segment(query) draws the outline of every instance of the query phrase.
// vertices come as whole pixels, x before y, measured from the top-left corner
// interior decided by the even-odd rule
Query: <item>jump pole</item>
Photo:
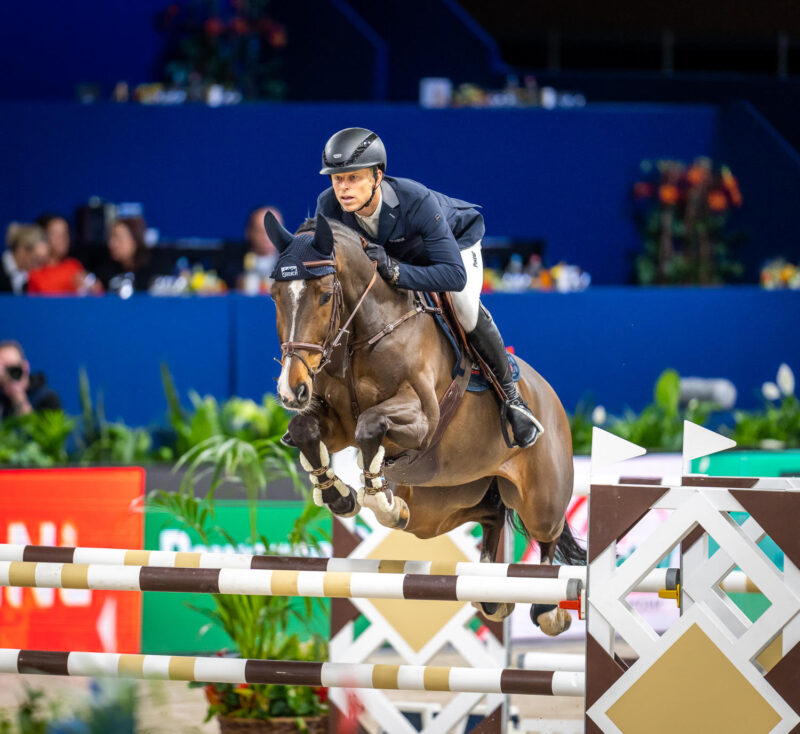
[[[579,601],[584,585],[579,579],[483,577],[381,573],[355,573],[320,571],[300,571],[245,569],[210,569],[3,561],[0,565],[0,586],[105,590],[118,591],[151,591],[248,595],[383,599],[409,599],[439,601],[556,604],[566,600]]]
[[[510,578],[576,578],[586,584],[586,566],[511,563],[440,562],[351,558],[322,558],[316,557],[233,554],[214,552],[155,551],[81,547],[59,547],[13,544],[0,544],[0,561],[44,562],[182,568],[223,568],[356,573],[400,573],[420,575],[447,575]],[[676,568],[661,568],[652,570],[637,586],[635,591],[654,592],[662,590],[675,590],[680,580],[680,571]]]
[[[585,694],[585,674],[574,672],[533,671],[508,669],[338,663],[222,658],[80,652],[55,652],[9,649],[0,649],[0,673],[147,679],[185,681],[339,687],[366,689],[424,691],[444,691],[464,693],[492,693],[579,697]]]

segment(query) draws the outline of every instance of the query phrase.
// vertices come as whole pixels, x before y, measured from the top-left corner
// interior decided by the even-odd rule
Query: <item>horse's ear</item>
[[[264,226],[268,236],[279,252],[283,252],[293,241],[293,235],[280,224],[272,212],[268,210],[265,214],[264,219]]]
[[[322,215],[318,215],[316,219],[316,225],[314,243],[315,247],[321,254],[328,255],[332,255],[334,248],[334,236],[328,220]]]

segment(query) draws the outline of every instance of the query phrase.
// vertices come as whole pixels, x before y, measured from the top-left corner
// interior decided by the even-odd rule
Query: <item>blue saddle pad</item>
[[[454,351],[456,362],[453,373],[454,379],[459,373],[459,364],[461,360],[461,354],[456,340],[454,336],[441,315],[434,314],[434,318],[447,337]],[[481,392],[490,388],[490,385],[479,370],[473,368],[468,385],[467,390],[471,392]],[[520,370],[515,358],[511,353],[507,353],[508,359],[514,383],[520,380]],[[429,306],[435,306],[427,292],[424,296]]]
[[[470,380],[466,389],[471,392],[480,392],[490,389],[490,384],[479,370],[473,368],[471,373]],[[517,362],[515,358],[511,353],[507,353],[508,360],[514,382],[518,382],[520,378],[520,370]]]

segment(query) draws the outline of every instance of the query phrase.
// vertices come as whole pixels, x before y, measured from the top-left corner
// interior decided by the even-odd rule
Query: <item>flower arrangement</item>
[[[715,167],[709,158],[698,158],[690,165],[671,160],[643,161],[640,167],[644,177],[633,185],[633,195],[639,227],[643,238],[643,252],[636,257],[635,266],[637,283],[644,285],[671,284],[719,284],[739,278],[743,271],[742,264],[731,258],[730,249],[737,239],[724,232],[730,211],[742,206],[742,196],[736,179],[728,166]]]
[[[278,75],[282,62],[280,53],[288,41],[285,27],[267,14],[269,0],[189,0],[182,3],[173,2],[157,17],[157,25],[166,38],[166,50],[164,58],[164,76],[172,88],[188,90],[187,100],[204,100],[214,103],[225,103],[222,89],[239,91],[245,99],[282,99],[286,93],[285,84]]]
[[[785,363],[780,365],[775,382],[767,381],[762,386],[761,391],[764,402],[764,410],[751,412],[736,411],[734,415],[736,423],[732,436],[740,446],[757,446],[763,449],[794,448],[800,447],[800,402],[795,394],[795,377],[790,367]]]
[[[760,282],[763,288],[770,290],[785,289],[797,290],[800,289],[800,265],[791,264],[783,258],[776,258],[766,262],[762,268],[760,275]]]

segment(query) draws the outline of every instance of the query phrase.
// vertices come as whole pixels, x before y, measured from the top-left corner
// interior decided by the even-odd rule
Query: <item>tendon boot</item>
[[[475,329],[467,335],[468,340],[496,376],[506,396],[506,400],[502,407],[502,418],[508,420],[512,429],[514,443],[523,448],[531,446],[545,430],[519,394],[512,376],[507,353],[501,336],[490,314],[481,303]]]

